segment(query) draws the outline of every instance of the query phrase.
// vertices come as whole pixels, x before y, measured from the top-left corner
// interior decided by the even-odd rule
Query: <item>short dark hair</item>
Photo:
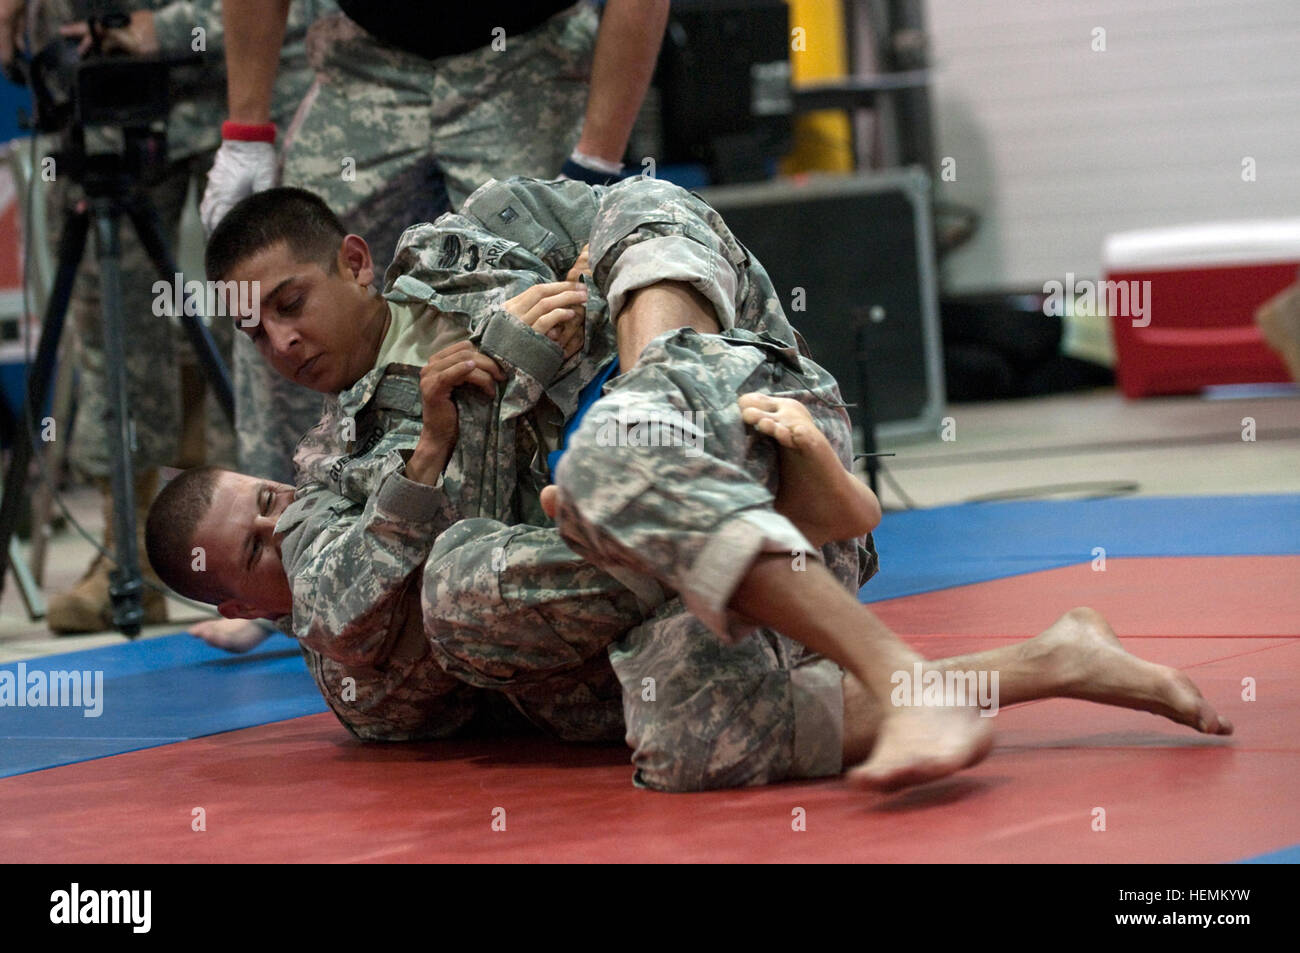
[[[250,195],[238,203],[222,218],[208,241],[205,253],[205,276],[212,281],[227,280],[228,275],[240,262],[280,242],[287,242],[291,251],[302,262],[321,262],[328,272],[333,272],[340,241],[347,233],[338,217],[319,196],[301,188],[277,187]]]
[[[170,588],[184,597],[216,605],[229,595],[210,573],[194,571],[192,563],[192,544],[198,525],[211,506],[217,482],[224,469],[213,466],[204,466],[184,471],[165,486],[151,505],[146,519],[145,544],[149,562],[161,580]]]

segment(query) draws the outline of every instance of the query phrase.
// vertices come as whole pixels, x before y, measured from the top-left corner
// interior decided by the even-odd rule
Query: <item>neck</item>
[[[376,305],[372,315],[373,326],[378,330],[372,340],[369,353],[368,367],[373,367],[378,356],[384,340],[391,324],[392,318],[388,303],[381,295],[376,298]]]

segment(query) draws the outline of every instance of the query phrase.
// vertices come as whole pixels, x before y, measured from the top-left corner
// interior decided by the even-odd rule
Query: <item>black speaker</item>
[[[653,82],[629,146],[629,161],[635,168],[648,156],[663,164],[703,163],[712,182],[747,182],[769,178],[771,164],[793,147],[789,12],[786,0],[673,0]]]
[[[799,177],[752,185],[717,187],[699,193],[721,213],[733,233],[768,271],[790,319],[807,341],[815,359],[837,378],[855,424],[862,428],[871,420],[882,438],[935,432],[941,421],[945,401],[929,178],[920,168],[871,175]]]

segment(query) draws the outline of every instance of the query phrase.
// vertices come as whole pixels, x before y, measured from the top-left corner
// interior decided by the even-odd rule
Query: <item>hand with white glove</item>
[[[200,205],[200,216],[206,234],[210,235],[218,223],[231,208],[248,195],[268,189],[276,185],[277,169],[277,156],[273,142],[225,138],[217,152]]]

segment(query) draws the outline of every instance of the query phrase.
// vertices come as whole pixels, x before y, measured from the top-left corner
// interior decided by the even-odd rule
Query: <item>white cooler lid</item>
[[[1192,267],[1205,265],[1264,264],[1300,261],[1300,218],[1196,224],[1122,232],[1107,236],[1103,244],[1102,267],[1107,272]]]

